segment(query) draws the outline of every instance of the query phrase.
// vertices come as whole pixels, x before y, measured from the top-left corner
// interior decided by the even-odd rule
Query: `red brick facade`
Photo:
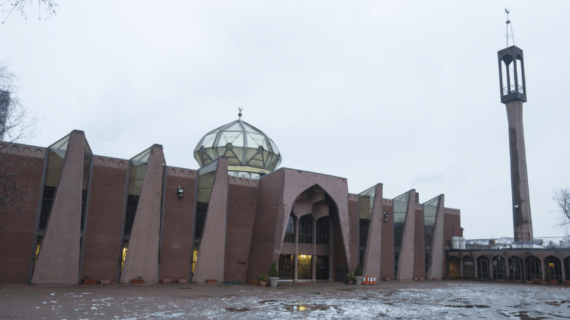
[[[0,153],[0,172],[8,172],[12,175],[7,186],[16,186],[17,191],[9,193],[11,199],[0,206],[0,284],[22,284],[28,282],[29,270],[33,252],[34,234],[38,209],[42,187],[44,160],[45,149],[18,145],[12,149],[13,153]],[[35,157],[31,156],[32,152],[37,152]]]
[[[87,213],[81,278],[86,277],[107,280],[111,280],[115,284],[121,256],[121,243],[123,215],[125,207],[125,195],[126,189],[128,160],[121,160],[102,157],[95,157],[91,179],[90,201]]]

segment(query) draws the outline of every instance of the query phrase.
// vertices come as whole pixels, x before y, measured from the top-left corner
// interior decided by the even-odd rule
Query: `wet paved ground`
[[[477,282],[473,281],[401,282],[392,281],[373,286],[357,287],[339,283],[320,282],[315,284],[294,285],[286,282],[278,288],[263,288],[251,285],[201,285],[197,284],[181,285],[173,284],[145,286],[118,285],[106,286],[26,286],[22,285],[0,286],[0,319],[203,319],[364,319],[368,318],[405,319],[549,319],[570,318],[570,286],[557,286]]]

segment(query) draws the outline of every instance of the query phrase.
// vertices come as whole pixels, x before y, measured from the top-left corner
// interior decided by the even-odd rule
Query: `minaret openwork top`
[[[508,16],[509,11],[506,8],[507,16],[507,48],[503,49],[498,52],[498,58],[500,82],[500,90],[501,102],[506,105],[509,129],[509,137],[511,168],[511,180],[513,213],[514,235],[515,241],[533,241],[533,236],[528,179],[524,138],[523,119],[523,103],[527,101],[523,50],[514,45],[514,37],[512,34],[512,26]],[[509,38],[513,38],[513,46],[508,46]],[[509,35],[509,25],[511,30]]]

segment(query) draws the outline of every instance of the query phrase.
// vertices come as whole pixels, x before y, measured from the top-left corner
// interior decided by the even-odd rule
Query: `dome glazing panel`
[[[239,172],[249,172],[263,174],[268,174],[275,170],[281,162],[282,158],[280,153],[275,143],[266,135],[260,130],[240,119],[208,132],[199,142],[194,151],[194,156],[201,167],[207,165],[222,156],[229,157],[229,170]]]

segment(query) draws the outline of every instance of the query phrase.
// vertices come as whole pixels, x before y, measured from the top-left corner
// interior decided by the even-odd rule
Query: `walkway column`
[[[522,259],[523,275],[523,281],[526,281],[527,277],[526,279],[526,258],[524,259]]]
[[[462,258],[458,259],[460,260],[460,278],[463,279],[464,277],[463,264],[463,260]]]
[[[510,276],[509,263],[509,259],[504,259],[506,260],[505,264],[506,272],[506,280],[510,280]]]
[[[477,256],[473,257],[474,264],[474,268],[475,272],[474,273],[475,279],[478,279],[478,268],[479,266],[477,257],[475,257]]]
[[[542,280],[543,282],[546,281],[546,273],[545,268],[546,270],[545,266],[546,266],[544,259],[540,259],[542,268],[541,267],[542,275]]]
[[[561,283],[565,283],[566,278],[565,271],[565,264],[564,259],[559,259],[561,263],[561,274],[562,278]]]
[[[494,279],[493,274],[493,258],[489,259],[488,258],[489,264],[489,280],[490,280]]]

